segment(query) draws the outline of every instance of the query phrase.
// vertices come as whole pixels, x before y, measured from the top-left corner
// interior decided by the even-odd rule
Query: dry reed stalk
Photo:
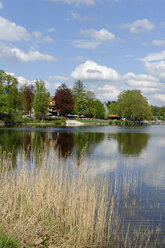
[[[114,195],[108,196],[109,181],[105,180],[98,182],[90,177],[85,173],[67,169],[64,165],[59,166],[54,156],[50,156],[49,159],[43,158],[39,167],[35,168],[35,164],[29,169],[28,164],[24,157],[21,158],[21,163],[19,168],[10,172],[4,170],[0,177],[0,224],[4,227],[6,231],[11,231],[14,235],[21,243],[24,248],[28,243],[32,247],[48,247],[65,248],[77,247],[81,248],[94,247],[131,247],[132,243],[127,241],[129,238],[129,230],[126,234],[124,242],[123,241],[125,233],[122,237],[119,235],[121,226],[117,210],[117,186],[116,186]]]

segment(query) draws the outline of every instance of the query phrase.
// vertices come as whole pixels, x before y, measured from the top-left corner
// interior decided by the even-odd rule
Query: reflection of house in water
[[[118,115],[108,115],[108,119],[111,120],[120,120],[120,116]]]

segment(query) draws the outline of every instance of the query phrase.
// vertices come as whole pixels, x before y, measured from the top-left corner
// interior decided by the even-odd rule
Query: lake
[[[47,157],[53,151],[58,161],[69,167],[73,165],[88,173],[99,180],[104,177],[108,177],[115,183],[117,177],[118,188],[120,192],[121,199],[119,209],[119,213],[122,218],[124,223],[132,225],[143,225],[155,230],[160,229],[160,247],[165,247],[165,156],[165,125],[151,125],[153,126],[135,127],[125,127],[107,126],[63,128],[0,128],[0,154],[12,154],[11,158],[13,170],[17,170],[17,165],[20,159],[20,154],[24,153],[26,159],[30,162],[34,158],[36,162],[36,166],[39,166],[38,154],[43,154]],[[122,201],[124,188],[125,182],[131,186],[128,189],[128,196],[127,208],[125,211],[125,201]]]

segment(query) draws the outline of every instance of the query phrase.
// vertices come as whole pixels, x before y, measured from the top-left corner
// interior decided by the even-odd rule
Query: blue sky
[[[87,90],[93,90],[95,94],[101,101],[116,100],[119,93],[124,90],[140,89],[142,93],[148,99],[150,104],[162,106],[165,105],[165,0],[11,0],[0,0],[0,69],[13,74],[17,77],[20,85],[27,81],[29,83],[37,79],[45,80],[47,89],[54,95],[56,89],[62,82],[71,88],[76,80],[81,79],[84,83]]]

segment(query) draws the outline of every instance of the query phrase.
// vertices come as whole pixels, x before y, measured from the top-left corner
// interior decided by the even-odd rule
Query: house
[[[108,115],[108,119],[111,120],[120,120],[120,116],[118,115]]]
[[[49,98],[50,104],[49,102],[48,112],[48,116],[49,114],[56,115],[57,115],[57,110],[55,108],[55,102],[54,98]]]

